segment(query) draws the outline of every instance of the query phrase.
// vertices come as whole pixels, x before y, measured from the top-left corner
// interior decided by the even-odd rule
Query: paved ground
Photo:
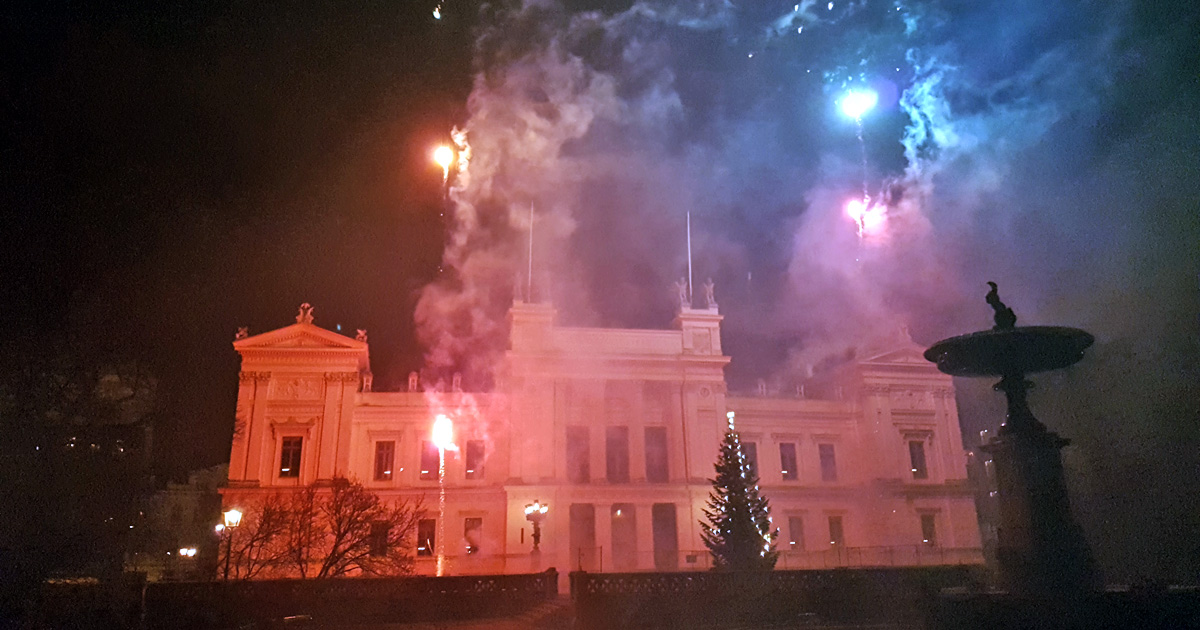
[[[298,626],[296,630],[304,629],[337,630],[569,630],[573,624],[573,613],[569,597],[561,596],[556,600],[542,604],[522,614],[514,617],[454,622],[390,623],[383,624],[335,626],[328,625],[314,626]]]

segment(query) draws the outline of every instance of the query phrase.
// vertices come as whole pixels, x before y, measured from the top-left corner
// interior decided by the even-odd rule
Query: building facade
[[[313,325],[311,310],[303,308],[294,325],[234,341],[242,365],[225,508],[248,504],[260,495],[350,475],[385,499],[421,500],[426,513],[415,540],[418,573],[435,573],[439,554],[449,574],[530,572],[544,569],[605,571],[698,570],[712,566],[700,537],[700,525],[728,412],[732,412],[778,529],[779,569],[981,563],[980,539],[951,380],[922,358],[920,348],[907,339],[886,352],[847,363],[830,376],[832,399],[728,393],[718,308],[681,308],[671,331],[560,327],[552,305],[516,302],[509,312],[510,344],[492,393],[462,392],[455,381],[444,391],[423,391],[413,374],[407,392],[373,392],[365,332],[353,339]],[[430,434],[438,414],[452,420],[454,448],[440,453]],[[536,501],[547,506],[537,551],[526,507]]]

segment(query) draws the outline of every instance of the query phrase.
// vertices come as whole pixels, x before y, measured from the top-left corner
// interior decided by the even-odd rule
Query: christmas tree
[[[758,478],[750,467],[743,452],[739,437],[734,427],[734,412],[728,412],[729,423],[715,467],[716,475],[711,481],[715,490],[709,494],[708,508],[704,512],[708,522],[702,522],[702,537],[713,557],[715,570],[771,570],[778,558],[772,543],[778,532],[772,529],[767,498],[759,495]]]

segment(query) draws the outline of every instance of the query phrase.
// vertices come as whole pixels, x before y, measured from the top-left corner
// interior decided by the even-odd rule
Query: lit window
[[[840,546],[844,544],[843,518],[839,515],[828,515],[829,541],[831,546]]]
[[[465,453],[465,475],[466,479],[483,479],[483,472],[485,451],[484,442],[481,440],[468,440],[466,444]]]
[[[789,481],[798,479],[798,464],[795,444],[791,443],[780,443],[780,450],[781,473],[783,480]]]
[[[392,480],[395,451],[395,441],[378,441],[376,444],[375,455],[374,478],[377,481],[387,481]]]
[[[936,524],[935,514],[929,513],[919,515],[922,534],[922,542],[927,545],[932,546],[937,545]]]
[[[284,437],[282,441],[279,473],[279,477],[284,478],[298,478],[300,475],[300,468],[303,438],[301,437]]]
[[[803,527],[803,519],[799,516],[792,516],[788,518],[789,536],[789,546],[791,550],[800,551],[805,550]]]
[[[422,519],[418,521],[417,534],[417,556],[430,556],[434,555],[436,539],[436,520],[432,519]]]
[[[928,479],[924,441],[914,440],[908,442],[910,457],[911,471],[914,479]]]
[[[466,552],[469,554],[474,554],[479,552],[481,547],[482,531],[482,518],[476,517],[464,518],[464,538],[466,542]]]
[[[425,480],[438,480],[440,462],[439,451],[436,445],[430,441],[422,441],[421,446],[420,469],[420,479]]]

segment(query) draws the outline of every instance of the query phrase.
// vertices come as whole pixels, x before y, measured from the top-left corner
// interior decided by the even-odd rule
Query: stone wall
[[[845,569],[807,571],[594,574],[579,572],[570,574],[572,595],[576,611],[576,628],[583,630],[607,628],[698,628],[745,627],[754,625],[855,624],[890,623],[921,625],[932,616],[938,593],[944,588],[974,588],[979,582],[978,567],[925,567],[917,568]]]

